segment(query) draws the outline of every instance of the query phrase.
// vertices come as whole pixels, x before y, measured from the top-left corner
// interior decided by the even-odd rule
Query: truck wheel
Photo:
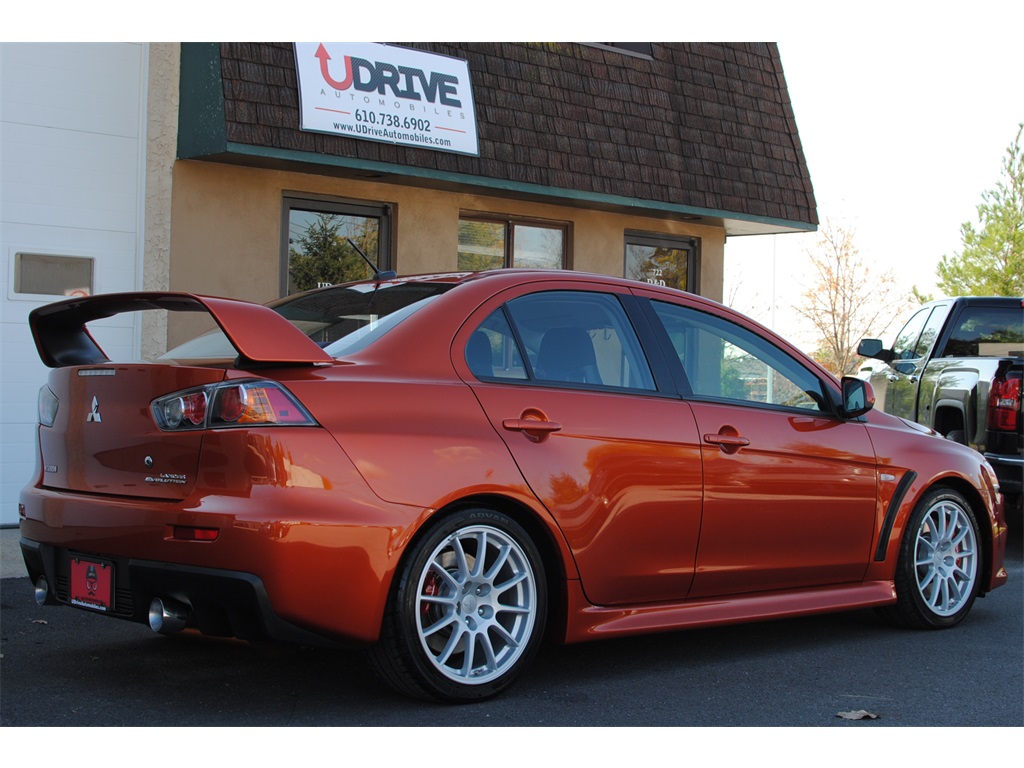
[[[945,439],[964,445],[967,445],[967,439],[966,432],[960,428],[956,430],[953,430],[945,434]]]
[[[897,603],[882,610],[884,615],[896,624],[912,628],[935,629],[952,627],[961,621],[970,610],[979,588],[982,555],[979,544],[978,525],[970,505],[963,496],[954,490],[940,487],[931,489],[920,500],[910,518],[901,542],[895,577]]]

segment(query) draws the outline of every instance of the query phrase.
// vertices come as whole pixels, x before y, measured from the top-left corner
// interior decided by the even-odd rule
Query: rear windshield
[[[967,306],[957,319],[946,346],[943,357],[987,357],[1024,356],[1024,313],[1019,306],[993,307],[979,306],[973,307]]]
[[[340,286],[293,295],[267,305],[286,318],[334,357],[352,353],[363,348],[434,298],[454,287],[452,283],[403,283],[359,284]],[[216,329],[171,349],[158,359],[164,361],[231,359],[238,353],[220,330]]]

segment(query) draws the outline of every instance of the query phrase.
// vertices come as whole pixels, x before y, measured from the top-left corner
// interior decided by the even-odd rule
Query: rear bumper
[[[22,553],[31,580],[46,576],[50,598],[67,604],[71,557],[112,563],[115,567],[113,607],[102,614],[145,623],[152,598],[170,598],[190,607],[191,623],[205,633],[253,639],[263,637],[312,644],[332,643],[362,647],[377,641],[391,581],[411,532],[430,511],[383,502],[358,483],[348,482],[342,491],[337,485],[319,489],[265,487],[250,489],[249,495],[196,494],[181,502],[172,502],[70,493],[35,487],[23,489],[20,500]],[[215,541],[182,540],[175,535],[176,527],[215,529]]]
[[[307,645],[335,645],[331,640],[284,621],[274,610],[262,579],[250,573],[115,557],[112,562],[115,569],[114,602],[112,609],[104,615],[147,624],[149,605],[154,598],[170,598],[189,607],[189,625],[208,635],[240,638],[251,641],[270,639]],[[70,606],[68,562],[79,553],[22,538],[20,544],[29,575],[34,583],[42,575],[49,586],[49,598]]]

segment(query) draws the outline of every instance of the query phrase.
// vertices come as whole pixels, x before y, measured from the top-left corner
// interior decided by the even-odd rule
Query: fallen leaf
[[[849,720],[872,720],[879,719],[879,715],[867,711],[862,709],[863,710],[840,712],[835,716]]]

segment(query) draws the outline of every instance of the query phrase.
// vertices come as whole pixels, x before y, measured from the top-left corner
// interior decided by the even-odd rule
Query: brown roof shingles
[[[220,48],[227,138],[230,142],[382,162],[454,174],[663,203],[811,225],[818,223],[813,190],[775,43],[654,43],[652,59],[577,43],[415,43],[407,46],[467,60],[471,73],[480,141],[479,156],[462,155],[335,136],[305,133],[300,130],[294,54],[291,43],[221,43]]]

